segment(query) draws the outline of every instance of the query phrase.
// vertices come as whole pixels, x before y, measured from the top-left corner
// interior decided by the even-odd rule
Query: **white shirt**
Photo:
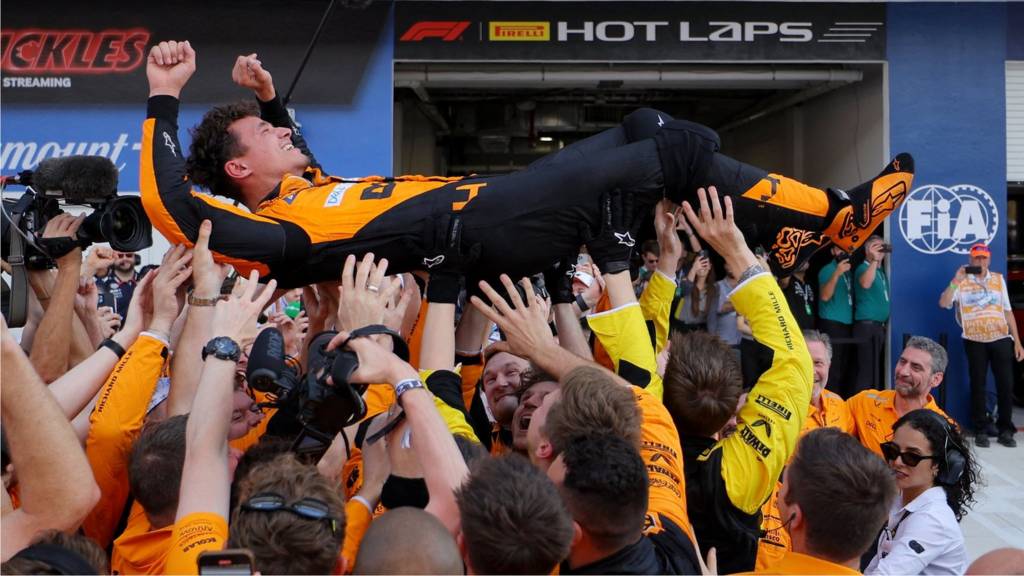
[[[886,526],[879,538],[877,553],[863,574],[964,574],[969,564],[965,548],[963,534],[952,510],[947,504],[945,490],[937,485],[927,490],[905,506],[896,500]]]

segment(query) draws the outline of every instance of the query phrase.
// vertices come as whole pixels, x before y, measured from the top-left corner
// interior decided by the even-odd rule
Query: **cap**
[[[977,243],[972,245],[970,249],[970,257],[984,256],[989,257],[991,256],[991,252],[988,246],[983,243]]]

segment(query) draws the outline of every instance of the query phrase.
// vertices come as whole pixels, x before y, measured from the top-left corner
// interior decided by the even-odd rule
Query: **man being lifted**
[[[188,42],[166,41],[153,47],[146,62],[150,93],[142,141],[140,188],[144,205],[153,225],[173,243],[193,244],[203,219],[214,221],[210,246],[219,261],[232,264],[243,274],[253,269],[285,289],[334,278],[346,255],[370,252],[388,259],[393,272],[429,268],[442,263],[462,269],[473,260],[474,275],[487,278],[503,272],[518,276],[540,272],[613,224],[601,222],[602,207],[612,193],[627,195],[632,208],[625,215],[635,231],[641,218],[664,196],[677,203],[694,198],[696,188],[714,184],[723,195],[731,196],[746,239],[771,251],[774,268],[784,273],[830,242],[852,251],[903,201],[913,178],[913,158],[901,153],[874,179],[849,191],[817,189],[718,154],[719,138],[711,129],[646,108],[629,115],[623,125],[578,142],[518,172],[502,176],[455,178],[411,176],[346,180],[324,174],[276,95],[271,77],[254,55],[239,57],[233,72],[235,83],[254,89],[260,104],[231,104],[212,108],[195,129],[187,163],[177,138],[179,94],[196,68],[196,53]],[[247,211],[192,191],[193,183],[240,202]],[[637,239],[627,232],[619,241],[630,247]]]

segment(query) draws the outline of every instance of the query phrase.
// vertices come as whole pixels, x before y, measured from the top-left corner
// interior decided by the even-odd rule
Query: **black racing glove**
[[[600,228],[596,235],[590,232],[589,227],[585,227],[584,232],[585,243],[589,253],[604,274],[613,274],[628,269],[642,219],[634,209],[635,199],[632,193],[616,189],[603,195],[601,199],[602,209]]]
[[[561,259],[553,266],[544,271],[544,283],[553,305],[558,304],[569,304],[575,301],[572,289],[572,282],[577,256],[573,255],[572,257],[565,257]]]
[[[467,248],[462,245],[462,225],[460,215],[450,215],[435,224],[435,239],[433,250],[434,256],[422,260],[430,275],[426,292],[428,302],[456,304],[461,290],[463,274],[473,266],[480,255],[481,249],[480,243]]]

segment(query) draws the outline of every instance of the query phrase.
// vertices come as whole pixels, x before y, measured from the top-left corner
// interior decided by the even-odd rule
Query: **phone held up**
[[[966,266],[964,270],[966,274],[973,275],[979,275],[983,272],[981,266]]]
[[[247,549],[226,549],[218,551],[206,551],[201,553],[198,558],[198,574],[203,575],[250,575],[254,573],[254,557],[251,551]]]

